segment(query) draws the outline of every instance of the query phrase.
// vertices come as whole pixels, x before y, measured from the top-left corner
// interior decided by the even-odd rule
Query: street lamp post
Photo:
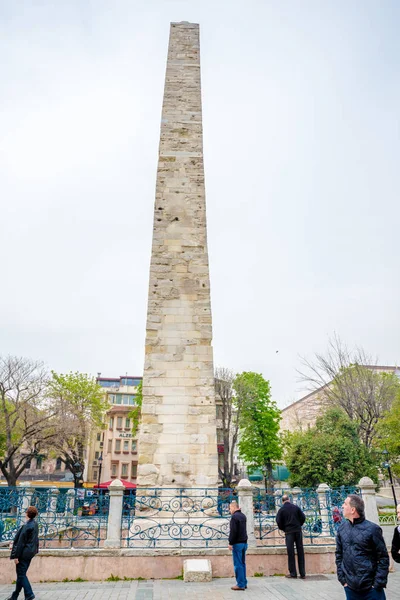
[[[389,453],[387,449],[385,448],[382,452],[383,458],[384,456],[384,461],[382,464],[383,467],[388,469],[388,471],[392,492],[395,506],[397,506],[397,502],[393,479],[389,461]]]
[[[99,469],[98,476],[98,487],[100,486],[101,478],[102,467],[103,461],[102,452],[98,460]]]
[[[82,469],[82,465],[80,462],[76,462],[73,466],[74,467],[74,471],[75,487],[80,487],[78,483],[82,481],[82,476],[83,474]]]

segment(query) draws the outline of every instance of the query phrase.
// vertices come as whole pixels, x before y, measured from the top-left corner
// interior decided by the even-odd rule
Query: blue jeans
[[[13,599],[17,599],[19,594],[22,589],[24,590],[25,598],[30,598],[33,594],[32,588],[26,574],[31,562],[30,558],[29,560],[20,559],[16,567],[17,578],[16,583],[16,588],[12,595]]]
[[[376,590],[372,588],[366,591],[358,591],[352,590],[347,586],[344,588],[347,600],[385,600],[386,598],[384,589]]]
[[[232,552],[234,568],[237,585],[239,588],[243,588],[247,587],[246,569],[245,556],[247,548],[247,543],[237,543],[232,546],[233,549]]]

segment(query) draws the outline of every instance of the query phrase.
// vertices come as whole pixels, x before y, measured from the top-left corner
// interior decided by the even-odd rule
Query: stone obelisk
[[[199,25],[183,22],[171,24],[162,114],[156,192],[147,320],[142,415],[138,446],[139,452],[138,485],[148,487],[154,486],[188,488],[215,487],[218,476],[212,338],[212,331],[203,156],[199,34]]]

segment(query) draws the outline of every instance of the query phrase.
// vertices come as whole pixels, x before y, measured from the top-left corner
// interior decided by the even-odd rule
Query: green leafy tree
[[[141,413],[143,398],[143,391],[142,380],[137,387],[135,399],[135,407],[130,412],[128,416],[132,421],[132,433],[133,437],[136,437],[139,427],[141,420]]]
[[[58,374],[52,370],[52,378],[49,383],[49,394],[57,408],[57,421],[54,425],[58,432],[54,445],[58,455],[69,471],[73,474],[75,487],[81,487],[83,483],[83,474],[85,466],[85,452],[89,439],[91,431],[95,428],[103,427],[103,415],[109,406],[104,399],[103,391],[94,378],[86,374],[78,373]]]
[[[392,465],[392,470],[396,476],[400,477],[400,391],[399,391],[390,409],[385,412],[378,424],[377,429],[376,448],[382,450],[387,449],[389,453]]]
[[[280,459],[282,455],[282,447],[279,432],[280,412],[275,402],[271,398],[270,383],[260,374],[252,372],[244,372],[235,378],[233,385],[236,395],[236,400],[241,406],[239,421],[240,434],[238,447],[240,455],[245,461],[249,467],[261,468],[264,473],[267,492],[273,489],[273,462]]]
[[[287,439],[286,464],[290,472],[290,482],[291,486],[310,487],[315,487],[322,483],[326,483],[333,487],[355,485],[361,477],[368,476],[377,481],[377,468],[372,454],[360,440],[357,426],[346,414],[342,409],[333,408],[328,410],[316,420],[315,426],[304,432],[297,432],[289,435]]]

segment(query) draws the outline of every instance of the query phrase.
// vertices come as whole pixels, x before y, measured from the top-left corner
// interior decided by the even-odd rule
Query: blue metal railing
[[[282,495],[287,494],[292,502],[296,503],[305,514],[306,520],[303,526],[304,545],[319,543],[334,544],[336,532],[343,518],[342,505],[346,497],[351,493],[359,493],[356,487],[343,487],[337,488],[328,488],[326,492],[318,493],[315,488],[275,489],[270,494],[260,489],[254,490],[253,497],[255,528],[255,534],[258,545],[265,545],[276,546],[285,544],[284,535],[278,528],[276,522],[276,515],[282,504]]]
[[[134,490],[130,492],[130,499],[124,496],[124,505],[121,524],[122,533],[121,538],[123,546],[128,547],[155,548],[226,547],[228,543],[230,511],[229,504],[236,496],[231,489],[206,488],[202,489],[152,488]]]
[[[140,488],[125,491],[122,502],[121,533],[121,546],[139,548],[200,548],[227,547],[228,541],[230,512],[229,505],[232,499],[237,499],[237,491],[219,488],[186,489],[172,488]],[[102,547],[106,538],[109,512],[109,493],[84,489],[59,490],[38,488],[34,490],[22,487],[14,488],[0,488],[0,547],[7,547],[19,528],[25,521],[25,512],[28,505],[35,505],[39,512],[37,519],[39,524],[40,546],[46,548],[95,548]],[[306,516],[303,532],[305,544],[333,544],[337,529],[343,519],[342,506],[344,500],[349,493],[360,493],[355,487],[342,487],[324,491],[312,489],[275,489],[269,493],[262,489],[253,488],[253,503],[255,534],[258,546],[280,546],[285,544],[284,535],[276,526],[276,514],[282,504],[282,495],[286,494],[302,509]]]
[[[33,493],[25,488],[8,488],[0,488],[0,547],[7,547],[9,542],[12,541],[18,529],[25,521],[25,512],[29,505],[35,506],[38,510],[39,539],[41,548],[98,547],[102,546],[106,537],[109,507],[109,495],[100,493],[95,494],[90,490],[82,489],[60,490],[36,488]]]

